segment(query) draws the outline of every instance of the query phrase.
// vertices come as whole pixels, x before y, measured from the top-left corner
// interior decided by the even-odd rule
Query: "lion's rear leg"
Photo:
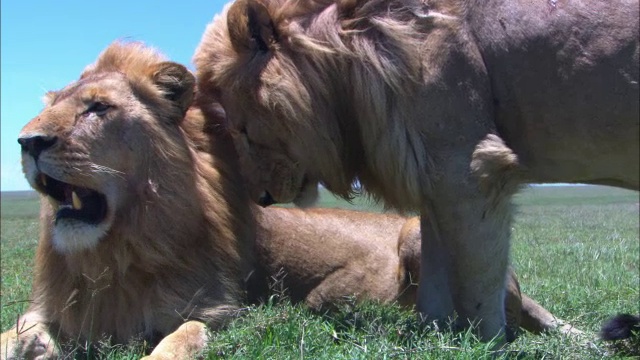
[[[523,294],[522,296],[521,325],[522,328],[535,334],[540,334],[547,331],[557,330],[566,335],[582,335],[583,332],[565,321],[556,317],[534,300]]]

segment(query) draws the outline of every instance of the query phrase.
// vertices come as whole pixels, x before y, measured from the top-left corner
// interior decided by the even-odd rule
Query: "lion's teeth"
[[[43,186],[47,186],[47,181],[46,176],[45,174],[41,174],[40,176],[41,180]]]
[[[78,195],[77,195],[75,191],[72,191],[72,200],[73,208],[76,210],[80,210],[82,207],[82,202]]]

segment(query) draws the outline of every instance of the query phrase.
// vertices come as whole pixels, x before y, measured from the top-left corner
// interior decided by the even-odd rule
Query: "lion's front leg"
[[[421,251],[420,270],[417,305],[417,309],[421,315],[423,320],[428,322],[445,320],[452,316],[454,312],[454,307],[449,284],[450,259],[442,254],[447,254],[447,248],[440,238],[432,211],[423,212],[420,220],[421,234]]]
[[[428,319],[443,320],[452,315],[452,309],[456,310],[458,323],[463,326],[469,326],[470,322],[480,321],[478,327],[481,340],[488,341],[497,336],[503,336],[505,328],[504,297],[505,276],[508,262],[510,222],[511,215],[505,203],[498,205],[500,209],[488,209],[493,205],[481,198],[437,206],[434,216],[439,236],[435,239],[423,238],[423,250],[421,258],[421,273],[419,285],[418,308]]]
[[[459,324],[465,326],[477,321],[481,340],[488,341],[497,336],[503,336],[505,329],[504,296],[505,277],[508,263],[510,232],[512,217],[511,197],[518,189],[521,181],[516,157],[498,136],[490,134],[476,145],[471,156],[471,163],[467,162],[469,155],[461,152],[447,157],[450,161],[442,180],[434,184],[432,202],[425,206],[425,215],[429,216],[434,230],[433,238],[423,236],[423,247],[421,272],[418,308],[432,318],[440,319],[450,314],[446,296],[438,291],[445,292],[447,284]]]
[[[204,323],[197,321],[188,321],[180,326],[178,329],[161,340],[150,355],[143,358],[145,360],[166,360],[195,359],[204,349],[208,340],[208,330]]]
[[[506,323],[506,315],[504,311],[505,285],[505,279],[509,256],[511,215],[509,210],[501,209],[476,222],[470,222],[470,229],[456,229],[451,231],[455,249],[449,249],[456,252],[452,265],[453,275],[451,280],[455,307],[463,324],[468,325],[470,321],[480,321],[478,325],[480,338],[486,342],[494,337],[504,335]],[[483,201],[482,206],[493,206]]]
[[[18,318],[16,326],[5,332],[0,335],[0,359],[6,360],[13,359],[51,359],[58,357],[58,350],[55,342],[49,333],[46,325],[38,320],[41,318],[36,314],[28,313]]]

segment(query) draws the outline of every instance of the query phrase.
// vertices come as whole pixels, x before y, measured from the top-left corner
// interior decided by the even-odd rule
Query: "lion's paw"
[[[57,350],[54,342],[43,324],[26,322],[21,322],[18,327],[15,327],[5,332],[0,335],[0,359],[4,360],[23,359],[32,359],[36,360],[57,358]]]
[[[208,330],[204,323],[197,321],[188,321],[180,326],[177,330],[167,336],[160,342],[149,356],[142,358],[142,360],[168,360],[201,358],[201,352],[205,349],[208,338]]]

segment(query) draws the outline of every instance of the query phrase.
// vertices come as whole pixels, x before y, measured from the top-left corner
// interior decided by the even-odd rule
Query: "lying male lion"
[[[511,197],[526,182],[578,182],[638,189],[640,169],[638,1],[415,0],[236,0],[209,24],[194,57],[202,106],[219,100],[226,111],[253,199],[264,205],[274,202],[310,203],[319,180],[338,196],[349,197],[356,178],[370,194],[399,209],[419,211],[423,216],[423,252],[417,308],[428,319],[445,319],[456,312],[463,325],[478,319],[481,339],[488,340],[501,333],[505,324],[503,302],[512,218]]]
[[[36,255],[31,304],[15,328],[2,334],[0,354],[4,358],[29,358],[54,356],[59,350],[54,342],[79,346],[107,337],[114,343],[125,343],[139,336],[153,344],[169,334],[170,348],[162,341],[151,355],[160,358],[184,358],[204,347],[206,340],[205,324],[214,329],[223,325],[244,299],[244,278],[249,274],[255,231],[250,202],[236,169],[234,153],[227,150],[233,146],[225,137],[217,137],[208,152],[198,151],[187,133],[202,125],[202,116],[197,109],[191,109],[195,78],[184,66],[166,61],[156,52],[141,45],[116,43],[106,49],[94,64],[84,71],[81,78],[59,91],[48,93],[45,109],[22,129],[18,141],[22,147],[23,171],[31,186],[41,194],[41,234]]]
[[[41,236],[37,251],[31,304],[16,326],[0,336],[1,359],[53,357],[65,355],[64,345],[83,347],[106,336],[114,343],[125,343],[140,336],[156,346],[150,358],[189,359],[206,346],[207,326],[215,331],[244,300],[243,282],[252,266],[251,255],[255,250],[262,269],[287,268],[287,281],[292,281],[291,295],[301,293],[311,306],[327,305],[353,293],[384,301],[398,300],[409,305],[413,300],[404,287],[411,289],[410,275],[417,276],[417,225],[406,225],[413,235],[398,237],[405,220],[397,216],[323,210],[305,213],[298,210],[256,209],[250,204],[237,171],[236,151],[224,132],[217,131],[225,120],[215,107],[207,107],[207,122],[198,109],[188,109],[195,80],[183,66],[163,60],[157,53],[138,44],[113,44],[103,52],[94,65],[86,69],[81,78],[60,91],[49,93],[47,107],[22,130],[19,141],[23,148],[23,168],[28,181],[41,195]],[[523,328],[534,330],[526,322],[527,310],[542,330],[556,327],[553,316],[523,296]],[[513,276],[507,306],[516,317],[520,309],[520,294]],[[314,251],[312,259],[303,257],[302,244],[326,250]],[[265,296],[263,287],[248,288],[254,298]],[[342,269],[320,267],[332,263],[341,265]],[[321,245],[335,240],[335,249]],[[354,285],[360,274],[368,280]],[[290,220],[282,227],[282,216]]]
[[[395,302],[407,307],[413,307],[415,303],[420,264],[420,223],[417,217],[408,220],[401,216],[332,209],[289,209],[272,207],[261,211],[258,217],[258,229],[255,247],[256,271],[248,278],[248,293],[251,301],[263,300],[272,293],[270,286],[282,289],[293,302],[303,301],[315,310],[330,308],[352,296],[358,299],[372,299],[387,303]],[[536,334],[555,329],[567,334],[580,335],[581,331],[555,317],[532,299],[521,293],[515,273],[510,269],[507,276],[505,306],[508,330],[514,335],[520,327]]]

